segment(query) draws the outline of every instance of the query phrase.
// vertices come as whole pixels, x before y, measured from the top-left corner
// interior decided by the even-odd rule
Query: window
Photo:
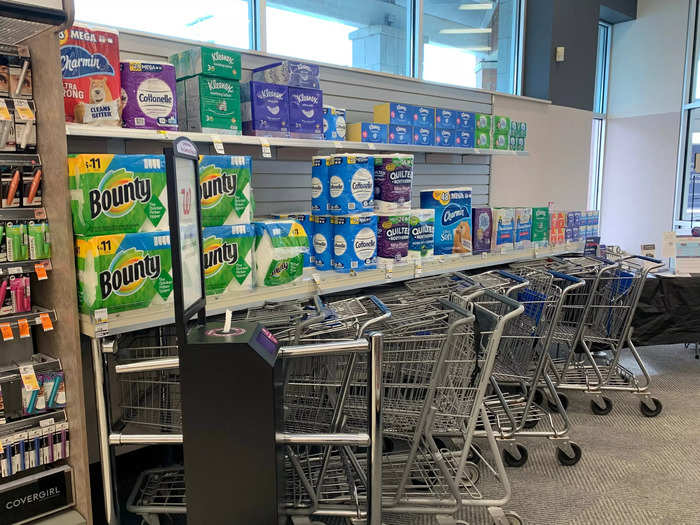
[[[607,98],[612,30],[612,26],[600,21],[598,31],[598,39],[596,76],[593,108],[594,116],[592,127],[588,204],[588,208],[592,210],[600,210],[602,195],[602,184],[606,126]]]

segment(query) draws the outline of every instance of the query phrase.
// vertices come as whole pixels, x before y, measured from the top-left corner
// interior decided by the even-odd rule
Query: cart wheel
[[[475,464],[471,462],[467,461],[464,467],[464,475],[467,481],[473,485],[477,484],[480,478],[480,472],[479,467]]]
[[[569,401],[568,396],[562,393],[557,393],[558,396],[562,406],[566,412],[569,404]],[[555,402],[549,401],[548,404],[549,409],[553,412],[558,412],[559,408]]]
[[[524,429],[531,429],[535,427],[536,427],[539,422],[539,418],[532,418],[534,419],[529,419],[525,421],[524,425]]]
[[[505,464],[510,467],[521,467],[527,463],[528,457],[528,452],[526,447],[520,444],[515,444],[520,454],[520,458],[516,458],[509,452],[507,448],[503,448],[503,459]]]
[[[601,407],[597,404],[595,400],[591,400],[591,409],[594,414],[599,415],[606,415],[610,413],[613,407],[613,401],[606,397],[601,397],[602,401],[603,401],[605,406]]]
[[[481,461],[481,451],[480,447],[476,444],[472,443],[471,447],[468,453],[467,460],[468,461],[476,465],[478,465]]]
[[[653,409],[649,408],[644,401],[640,401],[640,409],[642,414],[646,417],[655,417],[662,412],[663,406],[660,400],[656,398],[650,398],[654,405]]]
[[[523,525],[524,523],[523,519],[516,513],[512,511],[509,511],[504,513],[508,524],[511,525]]]
[[[391,439],[385,436],[384,436],[382,440],[383,453],[389,453],[393,451],[395,447],[394,444],[394,440]]]
[[[562,448],[557,448],[557,457],[560,463],[565,466],[572,466],[578,463],[582,456],[582,450],[580,446],[575,443],[571,442],[569,444],[574,452],[574,456],[572,457],[567,454]]]
[[[543,391],[541,390],[543,389],[536,389],[533,400],[535,404],[542,406],[545,400],[545,396]]]

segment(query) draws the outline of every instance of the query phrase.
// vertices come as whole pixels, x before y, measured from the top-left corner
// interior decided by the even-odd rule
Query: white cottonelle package
[[[372,156],[352,154],[339,154],[332,156],[331,163],[329,167],[329,187],[330,215],[344,215],[374,212],[374,160]]]
[[[418,259],[433,255],[434,251],[434,240],[435,210],[431,209],[411,209],[409,217],[409,231],[408,254],[408,259]]]
[[[332,265],[335,270],[342,273],[348,273],[352,271],[360,271],[376,267],[377,257],[377,217],[373,214],[337,216],[332,217],[333,231],[333,250]]]
[[[314,156],[312,159],[312,178],[311,182],[312,206],[312,213],[321,214],[325,214],[329,212],[329,165],[331,160],[331,156]]]
[[[303,267],[304,253],[308,251],[309,245],[308,237],[302,226],[296,220],[261,220],[254,223],[256,237],[254,258],[255,264],[255,280],[256,286],[276,286],[291,282],[299,278],[303,273]]]
[[[311,215],[312,228],[311,247],[311,257],[314,264],[317,269],[322,271],[331,270],[332,266],[333,236],[333,226],[331,222],[331,216],[323,215]]]

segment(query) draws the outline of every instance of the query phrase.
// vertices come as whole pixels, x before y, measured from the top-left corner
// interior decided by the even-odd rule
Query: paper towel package
[[[455,133],[455,146],[459,147],[470,148],[474,148],[474,131],[456,130]]]
[[[460,188],[434,189],[420,191],[420,205],[422,209],[433,209],[435,214],[434,254],[439,255],[458,253],[471,253],[472,249],[471,226],[471,212],[472,190],[468,187]]]
[[[532,243],[531,235],[532,227],[532,212],[531,208],[515,208],[515,219],[514,242],[514,247],[517,249],[525,249],[530,247]]]
[[[459,112],[453,110],[440,108],[436,108],[435,121],[435,125],[436,129],[448,129],[452,130],[456,129]]]
[[[319,65],[297,61],[287,60],[281,61],[257,68],[252,71],[252,80],[257,81],[304,88],[320,89],[320,69]]]
[[[473,254],[487,253],[491,250],[492,230],[492,226],[493,216],[491,208],[475,208],[473,211]]]
[[[336,108],[332,106],[323,106],[323,134],[325,140],[338,141],[343,141],[346,137],[346,121],[345,117],[346,113],[345,109]]]
[[[203,228],[202,235],[202,244],[206,295],[211,295],[228,293],[243,290],[249,290],[253,288],[253,247],[255,240],[254,228],[248,224],[238,224],[240,225],[209,227]]]
[[[455,141],[456,131],[453,129],[436,129],[435,132],[435,145],[445,147],[451,147],[455,145]]]
[[[164,157],[160,155],[77,154],[68,156],[69,185],[74,234],[84,235],[162,231],[168,229],[166,178]]]
[[[463,111],[458,113],[456,123],[456,129],[465,131],[474,132],[476,128],[475,118],[475,114],[471,112],[467,112]]]
[[[241,112],[245,134],[252,135],[289,137],[289,87],[267,83],[251,81],[242,85],[241,90]]]
[[[291,136],[297,138],[303,138],[322,139],[324,126],[323,113],[323,95],[321,90],[316,89],[293,87],[288,87],[289,105],[289,127]]]
[[[343,273],[354,271],[376,268],[377,256],[377,217],[373,214],[335,216],[331,219],[333,226],[333,249],[332,264],[335,271]]]
[[[329,167],[332,161],[332,156],[313,156],[312,161],[311,199],[312,212],[316,214],[324,214],[328,213],[330,209],[329,184]]]
[[[374,210],[378,213],[385,213],[406,212],[411,208],[413,174],[414,156],[409,154],[395,154],[391,155],[374,155]]]
[[[303,228],[309,243],[307,246],[308,250],[303,255],[303,264],[304,268],[314,266],[311,257],[312,253],[310,244],[312,239],[312,230],[311,213],[286,213],[284,214],[274,214],[270,216],[274,219],[284,219],[297,221]]]
[[[382,143],[386,143],[388,139],[388,126],[385,124],[380,124],[367,122],[351,123],[347,125],[347,140],[357,142]]]
[[[241,54],[231,50],[206,47],[197,47],[169,56],[169,62],[175,66],[177,80],[197,75],[207,75],[224,79],[235,80],[241,80]]]
[[[329,174],[329,210],[331,215],[343,215],[368,212],[374,211],[374,157],[352,154],[338,154],[332,156],[331,163],[328,170]]]
[[[435,108],[431,107],[418,106],[414,106],[413,119],[413,126],[418,127],[435,128]]]
[[[309,243],[307,235],[303,228],[296,220],[279,220],[272,219],[253,222],[256,236],[254,259],[255,267],[255,285],[259,287],[277,286],[291,282],[302,276],[303,272],[303,255],[308,249]]]
[[[413,126],[414,122],[415,106],[408,104],[388,102],[374,106],[373,121],[379,123],[403,126]]]
[[[414,259],[420,259],[428,256],[432,256],[434,252],[434,240],[435,210],[431,209],[411,209],[409,216],[409,230],[408,257]]]
[[[238,224],[250,224],[254,213],[251,186],[252,160],[249,156],[207,155],[202,155],[199,159],[199,176],[201,195],[201,221],[203,227],[208,227]]]
[[[493,224],[492,251],[495,253],[505,253],[514,250],[515,234],[515,213],[513,208],[493,208]]]
[[[186,115],[187,130],[195,132],[214,133],[240,135],[242,122],[241,111],[241,95],[238,81],[200,75],[178,82],[177,89],[185,89],[184,94],[185,108],[178,108],[178,116]]]
[[[333,269],[332,262],[333,240],[333,226],[331,220],[331,216],[325,215],[312,215],[311,220],[312,224],[311,255],[314,265],[319,271],[324,271]]]
[[[120,63],[121,73],[121,94],[123,107],[122,116],[124,127],[130,128],[147,129],[178,130],[175,70],[171,64],[134,61],[125,61]]]
[[[549,241],[549,228],[550,224],[549,213],[549,208],[545,207],[532,208],[532,230],[531,239],[533,244],[537,247],[546,247]]]
[[[161,232],[139,233],[85,237],[76,237],[79,310],[84,313],[90,313],[105,307],[111,313],[150,307],[173,301],[173,282],[169,232]]]
[[[424,127],[414,126],[413,129],[413,144],[418,145],[429,146],[433,146],[435,143],[435,130],[430,127]]]
[[[403,144],[407,145],[412,143],[412,127],[403,125],[396,125],[390,124],[388,131],[388,143],[393,144]]]
[[[377,215],[377,255],[378,261],[387,262],[399,262],[408,256],[409,228],[409,215]]]

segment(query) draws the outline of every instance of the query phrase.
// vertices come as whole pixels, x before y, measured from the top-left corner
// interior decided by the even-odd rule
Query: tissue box
[[[122,101],[123,105],[122,116],[124,127],[142,129],[160,129],[176,131],[178,127],[176,100],[176,90],[175,69],[171,64],[153,63],[134,61],[126,61],[120,63],[121,73]]]
[[[459,112],[452,110],[448,109],[436,108],[435,125],[435,129],[447,129],[452,130],[456,129],[457,125],[457,121],[459,116]]]
[[[403,126],[413,126],[414,122],[413,119],[416,107],[412,105],[399,103],[390,102],[374,106],[374,114],[373,118],[374,122],[379,123]]]
[[[493,224],[492,247],[492,251],[496,253],[504,253],[514,250],[515,234],[515,222],[514,224],[515,214],[513,208],[495,208],[493,211]]]
[[[435,141],[434,129],[429,127],[421,127],[417,126],[413,128],[413,144],[427,146],[433,146]]]
[[[76,237],[76,261],[78,276],[78,290],[79,310],[84,313],[90,313],[105,307],[109,314],[113,313],[149,307],[171,302],[173,298],[173,283],[169,232],[162,232],[140,233],[83,237]]]
[[[323,115],[323,96],[321,90],[316,89],[293,87],[288,87],[289,103],[289,127],[291,136],[299,138],[307,138],[322,139],[324,126]]]
[[[473,208],[473,253],[476,254],[489,252],[492,244],[492,212],[491,208]]]
[[[241,80],[241,57],[239,53],[231,50],[206,47],[197,47],[169,56],[169,62],[175,66],[176,76],[178,80],[197,75],[206,75],[224,79],[235,80]]]
[[[493,116],[493,127],[494,133],[501,133],[506,135],[510,133],[511,121],[510,117],[495,115],[497,116]]]
[[[491,132],[487,130],[477,130],[475,133],[475,141],[474,145],[476,148],[491,149],[491,138],[492,140]]]
[[[455,146],[459,147],[470,148],[474,148],[474,131],[456,130],[455,139]]]
[[[253,289],[253,246],[255,239],[254,229],[250,224],[240,225],[211,227],[203,228],[202,235],[202,243],[205,286],[206,295],[212,295]]]
[[[412,144],[412,127],[403,125],[396,125],[390,124],[388,132],[388,142],[391,144]]]
[[[472,249],[471,224],[471,212],[472,190],[468,187],[463,188],[441,189],[432,189],[420,191],[420,209],[435,209],[434,253],[437,255],[457,253],[471,253]]]
[[[362,122],[360,123],[348,124],[347,140],[351,141],[360,142],[386,143],[388,138],[388,126],[385,124]]]
[[[525,151],[525,138],[521,137],[518,137],[517,140],[517,151]]]
[[[337,108],[330,106],[323,106],[323,134],[325,140],[342,141],[346,139],[346,119],[345,121],[346,110]]]
[[[415,106],[413,114],[413,125],[420,127],[435,128],[435,108],[431,107]]]
[[[460,112],[457,114],[456,125],[456,129],[465,131],[474,132],[476,128],[476,123],[475,114],[471,112]]]
[[[507,133],[502,133],[494,133],[493,138],[493,149],[500,150],[509,150],[509,137]]]
[[[250,156],[202,155],[199,159],[199,178],[201,194],[200,208],[201,212],[201,222],[203,227],[209,227],[239,224],[249,224],[253,216],[253,206],[251,190],[252,161]]]
[[[289,87],[267,83],[252,81],[243,85],[241,92],[241,110],[244,132],[249,135],[289,137]]]
[[[493,131],[492,120],[492,115],[476,113],[475,116],[475,129],[478,133],[478,131],[484,131],[491,132]]]
[[[252,80],[261,82],[284,85],[303,88],[320,89],[320,69],[319,65],[297,61],[287,60],[277,62],[254,69],[251,76]]]
[[[185,92],[185,111],[188,131],[241,135],[241,120],[240,87],[237,81],[200,75],[178,82],[178,90],[184,86]],[[177,112],[182,115],[182,111]]]
[[[435,132],[435,145],[445,147],[451,147],[455,145],[455,137],[456,131],[453,129],[437,129]]]
[[[531,241],[537,246],[541,247],[547,245],[549,238],[549,228],[550,224],[549,215],[549,208],[545,207],[532,208],[532,228]]]

